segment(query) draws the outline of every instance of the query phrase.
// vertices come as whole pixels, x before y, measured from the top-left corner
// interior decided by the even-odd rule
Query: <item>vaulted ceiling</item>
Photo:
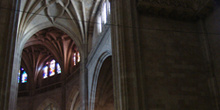
[[[18,32],[19,38],[21,38],[28,34],[30,32],[34,30],[38,31],[46,27],[51,26],[62,27],[62,28],[67,30],[72,33],[77,41],[77,42],[84,43],[82,42],[87,42],[88,33],[92,26],[92,22],[101,0],[21,0],[20,12],[19,19],[19,28]]]
[[[73,59],[74,52],[78,52],[78,50],[75,43],[74,42],[67,34],[57,28],[51,27],[42,30],[33,35],[27,42],[24,49],[22,53],[22,64],[21,64],[26,70],[29,74],[30,77],[34,77],[35,82],[38,79],[36,79],[38,75],[47,61],[54,59],[59,62],[60,65],[62,69],[62,74],[66,75],[72,73],[74,68]]]

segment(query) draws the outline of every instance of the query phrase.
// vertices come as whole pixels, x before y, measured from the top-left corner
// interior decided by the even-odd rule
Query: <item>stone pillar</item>
[[[88,100],[87,94],[88,88],[88,83],[87,85],[88,81],[87,83],[88,77],[88,69],[86,68],[87,60],[87,44],[84,44],[82,50],[83,50],[83,54],[81,51],[81,57],[82,55],[81,59],[82,57],[80,68],[80,92],[81,102],[81,106],[80,110],[87,110],[88,103],[87,99]]]
[[[137,28],[134,28],[138,26],[137,19],[136,0],[111,0],[111,21],[112,25],[111,29],[112,29],[112,54],[113,63],[112,61],[113,69],[113,77],[114,99],[114,105],[116,110],[144,110],[142,106],[143,101],[142,100],[141,96],[142,90],[141,83],[142,79],[141,74],[141,66],[139,61],[140,57],[139,50],[138,32]]]
[[[17,79],[17,74],[12,74],[13,68],[13,63],[15,46],[16,38],[18,15],[18,11],[14,11],[19,9],[19,0],[1,0],[0,3],[0,29],[0,61],[1,61],[0,65],[1,69],[0,74],[0,110],[14,110],[16,109],[17,93],[17,86],[18,88]]]

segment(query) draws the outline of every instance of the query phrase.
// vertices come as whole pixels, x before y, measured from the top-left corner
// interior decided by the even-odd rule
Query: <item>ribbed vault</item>
[[[52,27],[40,31],[33,35],[27,42],[23,51],[22,56],[22,62],[21,64],[26,70],[29,74],[29,76],[33,78],[31,82],[36,82],[37,79],[40,74],[42,77],[42,71],[43,67],[47,61],[54,59],[59,63],[62,69],[62,77],[64,77],[73,73],[76,68],[74,68],[74,64],[73,59],[74,53],[78,53],[78,50],[75,43],[74,42],[67,34],[56,28]]]

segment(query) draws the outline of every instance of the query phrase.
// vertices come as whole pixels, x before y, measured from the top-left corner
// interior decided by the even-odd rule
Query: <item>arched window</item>
[[[80,60],[80,54],[81,53],[77,52],[77,61],[79,64]]]
[[[106,9],[107,11],[106,2],[104,2],[102,9],[102,14],[101,12],[102,18],[103,25],[104,24],[108,23],[107,22],[107,13]]]
[[[22,77],[22,81],[21,79],[22,83],[26,83],[27,82],[27,78],[28,76],[26,72],[24,71],[23,70]]]
[[[50,70],[49,68],[50,72],[49,70],[49,76],[54,76],[55,74],[55,68],[56,64],[55,66],[56,62],[57,61],[53,60],[50,62]]]
[[[21,68],[20,66],[20,69],[18,73],[18,83],[22,82],[20,83],[26,83],[27,81],[28,75],[22,66]]]
[[[48,66],[44,66],[43,71],[43,78],[47,78],[48,76]]]
[[[76,66],[78,62],[79,64],[80,61],[80,53],[77,51],[73,53],[73,65]]]
[[[46,62],[45,66],[43,68],[43,77],[44,79],[55,75],[57,74],[61,74],[61,68],[58,62],[57,61],[53,59],[54,60],[49,61],[51,62]]]
[[[61,74],[61,68],[59,64],[60,63],[56,63],[57,71],[56,69],[57,73],[57,74]]]

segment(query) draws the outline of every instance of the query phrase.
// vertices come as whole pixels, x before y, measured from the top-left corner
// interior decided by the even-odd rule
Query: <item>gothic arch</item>
[[[56,23],[52,24],[48,22],[49,23],[43,23],[35,27],[30,31],[24,35],[20,35],[19,37],[19,31],[18,33],[16,45],[17,49],[15,49],[14,58],[13,71],[12,73],[14,74],[13,79],[14,79],[16,84],[17,80],[17,71],[19,70],[21,59],[22,49],[23,51],[24,46],[28,40],[29,39],[34,35],[32,34],[34,34],[39,31],[46,28],[53,27],[57,28],[64,32],[71,37],[76,44],[79,52],[80,52],[82,61],[84,60],[84,51],[82,49],[82,45],[81,40],[76,37],[73,37],[77,35],[72,31],[70,31],[70,29],[61,25],[61,24]]]
[[[43,23],[37,26],[32,29],[24,35],[20,35],[20,37],[18,33],[16,44],[15,48],[16,46],[17,48],[15,50],[14,57],[13,70],[12,74],[13,74],[12,80],[14,80],[13,85],[16,85],[16,89],[18,87],[17,80],[17,73],[19,69],[21,60],[21,57],[24,46],[28,40],[29,39],[34,35],[32,34],[34,34],[39,31],[50,27],[54,27],[58,29],[59,29],[64,32],[70,37],[71,37],[76,44],[79,52],[80,52],[82,63],[84,60],[84,52],[82,48],[82,40],[78,38],[80,37],[75,37],[76,35],[73,30],[72,32],[71,29],[63,26],[61,24],[57,24],[57,23],[52,24],[48,22],[49,23]],[[43,102],[54,102],[50,99],[47,99]],[[41,110],[40,108],[36,110]],[[59,109],[57,110],[60,110],[60,106]],[[55,105],[57,105],[56,103]],[[45,104],[44,106],[46,106]],[[81,69],[80,70],[81,72]]]
[[[105,51],[99,58],[96,65],[93,77],[92,84],[91,92],[90,97],[90,107],[88,107],[92,110],[94,110],[95,105],[96,93],[97,87],[98,83],[97,85],[98,82],[100,71],[103,65],[104,61],[108,58],[112,56],[111,52],[109,51]]]
[[[67,110],[74,110],[74,108],[76,108],[80,105],[79,102],[80,95],[78,89],[77,91],[73,90],[75,89],[73,88],[70,95],[67,97],[69,97],[67,103]]]
[[[72,30],[67,27],[65,27],[60,24],[56,23],[52,24],[48,22],[49,23],[43,23],[33,28],[28,32],[24,35],[18,36],[17,45],[18,48],[19,46],[19,50],[23,51],[21,50],[23,49],[25,44],[33,35],[34,34],[39,31],[50,27],[54,27],[59,29],[66,33],[71,37],[76,44],[79,49],[79,50],[82,55],[83,56],[82,45],[81,47],[82,43],[82,40],[77,38],[75,33],[73,32],[75,31],[70,31]]]
[[[36,110],[45,110],[45,108],[49,107],[47,106],[52,106],[53,108],[57,108],[54,110],[61,110],[60,107],[60,105],[55,101],[49,98],[45,99],[41,104],[40,103]]]

